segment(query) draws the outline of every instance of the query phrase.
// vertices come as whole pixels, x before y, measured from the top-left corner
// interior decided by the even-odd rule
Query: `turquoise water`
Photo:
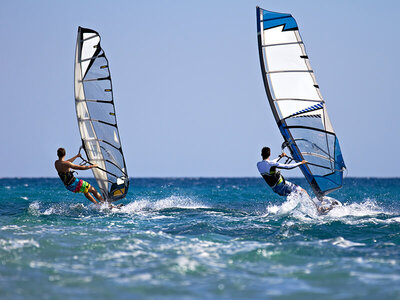
[[[318,215],[309,199],[296,197],[282,198],[274,194],[260,178],[160,179],[132,179],[127,199],[119,202],[126,205],[120,210],[95,207],[81,195],[72,194],[65,189],[59,179],[0,179],[0,299],[162,299],[400,299],[400,179],[388,179],[346,178],[344,188],[330,195],[342,202],[345,206],[332,210],[328,215]],[[292,179],[295,183],[308,187],[303,179]]]

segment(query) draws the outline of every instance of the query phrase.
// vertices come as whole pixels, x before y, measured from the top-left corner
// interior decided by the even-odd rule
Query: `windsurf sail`
[[[319,198],[341,187],[343,180],[343,173],[345,166],[338,140],[328,115],[325,103],[316,80],[315,76],[295,19],[289,14],[273,12],[257,7],[257,26],[259,54],[263,79],[267,96],[276,122],[285,141],[284,145],[288,147],[294,160],[298,161],[307,160],[308,164],[299,167],[312,188],[315,195]]]
[[[111,78],[108,61],[103,50],[100,45],[100,35],[95,31],[90,29],[79,27],[78,30],[75,59],[75,99],[76,111],[79,129],[82,141],[82,145],[90,164],[98,164],[98,168],[93,168],[92,171],[100,189],[103,197],[106,201],[111,202],[124,198],[128,192],[129,180],[118,129],[115,110]]]

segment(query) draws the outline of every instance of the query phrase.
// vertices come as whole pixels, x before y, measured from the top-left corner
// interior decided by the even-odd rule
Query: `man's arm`
[[[81,157],[81,155],[79,152],[78,154],[71,158],[65,161],[68,161],[72,163],[76,158]]]
[[[303,164],[305,164],[308,162],[304,160],[302,162],[290,164],[284,164],[276,162],[275,162],[272,164],[271,165],[281,169],[292,169],[299,166]]]
[[[68,163],[67,163],[69,168],[77,170],[86,170],[91,169],[97,167],[97,164],[89,165],[82,165],[84,166],[73,164],[72,162],[68,161]]]

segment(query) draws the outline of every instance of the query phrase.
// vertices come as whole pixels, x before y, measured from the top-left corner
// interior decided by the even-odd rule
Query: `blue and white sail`
[[[128,190],[129,182],[124,156],[122,150],[116,117],[113,94],[111,78],[108,61],[103,50],[100,45],[100,35],[95,31],[90,29],[79,27],[77,39],[75,61],[75,99],[77,119],[82,140],[82,144],[89,162],[93,164],[97,164],[99,168],[93,168],[92,170],[104,199],[110,202],[124,198]]]
[[[297,161],[308,160],[308,164],[299,166],[312,188],[315,195],[319,198],[341,187],[343,180],[343,173],[345,166],[338,140],[327,112],[326,106],[318,85],[295,20],[290,14],[272,12],[257,7],[257,24],[259,52],[262,74],[267,95],[272,111],[280,131],[293,158]]]

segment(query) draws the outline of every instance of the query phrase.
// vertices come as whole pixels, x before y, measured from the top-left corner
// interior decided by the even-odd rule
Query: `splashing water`
[[[400,264],[400,179],[347,179],[345,186],[333,196],[344,204],[324,214],[319,214],[310,198],[295,194],[286,199],[273,194],[262,180],[245,178],[178,179],[135,179],[122,209],[111,209],[106,205],[96,206],[88,202],[83,195],[68,193],[57,179],[1,179],[0,184],[2,202],[0,224],[0,270],[2,277],[0,284],[0,298],[42,298],[44,289],[48,298],[89,298],[104,299],[115,298],[188,299],[212,299],[321,298],[334,299],[351,298],[374,299],[378,298],[391,299],[400,294],[399,282]],[[296,183],[305,186],[305,181],[294,179]]]

